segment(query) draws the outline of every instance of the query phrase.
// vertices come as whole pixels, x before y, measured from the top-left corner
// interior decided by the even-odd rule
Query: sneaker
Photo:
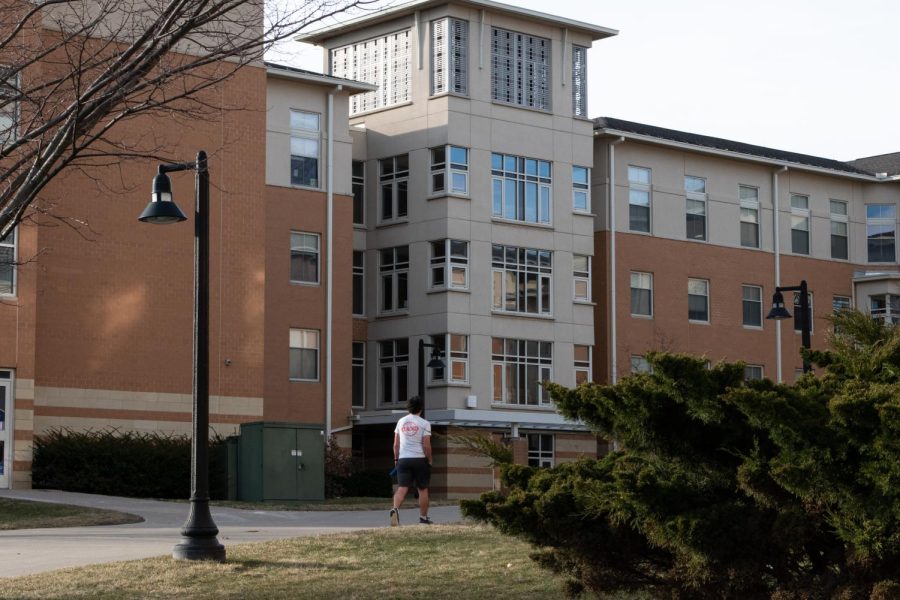
[[[420,516],[419,519],[419,524],[429,525],[433,525],[433,521],[427,516]]]
[[[392,508],[390,512],[390,524],[393,528],[400,525],[399,516],[399,512],[397,508]]]

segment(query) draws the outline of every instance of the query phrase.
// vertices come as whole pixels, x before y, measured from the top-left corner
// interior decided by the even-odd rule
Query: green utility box
[[[322,425],[272,422],[241,423],[238,450],[238,499],[244,501],[294,500],[324,500],[324,429]]]

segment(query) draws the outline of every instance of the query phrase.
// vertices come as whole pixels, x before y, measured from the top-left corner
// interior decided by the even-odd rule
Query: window
[[[449,18],[432,21],[432,85],[431,94],[435,95],[448,92],[464,95],[468,94],[468,21]]]
[[[492,157],[492,213],[495,217],[532,223],[550,224],[551,220],[551,163],[547,161],[494,153]]]
[[[851,309],[851,298],[847,296],[833,296],[832,305],[833,314],[836,315],[843,311]],[[834,332],[837,334],[842,333],[835,323]]]
[[[647,374],[651,374],[653,371],[652,367],[647,359],[643,356],[633,355],[631,358],[631,373],[634,374],[640,373]]]
[[[550,53],[551,43],[549,39],[536,37],[492,27],[491,57],[492,61],[491,86],[493,100],[506,103],[549,111],[551,107],[551,63]]]
[[[17,231],[15,228],[5,237],[0,239],[0,295],[10,295],[12,296],[16,294],[16,272],[15,263],[17,259]]]
[[[452,146],[439,146],[431,149],[431,194],[446,192],[453,194],[468,195],[468,160],[469,152],[467,148]]]
[[[895,324],[900,322],[900,296],[887,294],[870,296],[870,314],[873,318],[882,319],[889,324]]]
[[[808,196],[791,194],[791,228],[792,252],[796,254],[802,254],[806,255],[810,254],[809,223],[809,201]]]
[[[800,306],[801,294],[798,292],[794,292],[794,297],[793,301],[794,309],[793,315],[794,327],[795,332],[802,332],[802,322],[801,324],[802,312]],[[813,314],[814,316],[813,307],[813,295],[810,291],[808,294],[809,309],[808,314],[810,334],[813,332]]]
[[[353,251],[352,280],[352,314],[355,316],[365,316],[365,251]]]
[[[591,347],[586,345],[576,345],[574,347],[574,363],[575,385],[579,385],[585,382],[591,381]]]
[[[591,298],[591,257],[584,255],[579,255],[575,254],[573,260],[574,301],[582,302],[590,302]]]
[[[706,225],[706,208],[707,204],[706,185],[706,181],[704,178],[689,176],[685,176],[684,180],[686,197],[686,239],[701,240],[707,240]]]
[[[380,210],[379,217],[381,222],[387,222],[405,218],[407,214],[407,203],[409,170],[408,153],[379,160],[380,168]]]
[[[8,68],[0,67],[0,147],[7,143],[14,141],[17,137],[18,113],[18,82],[19,84],[18,74],[12,75],[8,75]]]
[[[291,274],[290,281],[294,283],[302,283],[319,284],[319,235],[314,233],[291,232]]]
[[[432,381],[445,381],[463,384],[468,383],[468,336],[456,334],[431,335],[432,342],[442,351],[444,363],[449,365],[449,381],[446,368],[430,369]],[[449,354],[446,350],[449,344]],[[426,361],[429,358],[426,352]]]
[[[365,342],[355,341],[352,344],[352,406],[355,408],[365,408]]]
[[[408,29],[331,50],[331,75],[338,77],[375,84],[379,87],[375,90],[350,96],[350,115],[396,105],[410,101],[410,32]]]
[[[365,225],[365,161],[352,161],[352,184],[353,206],[353,223],[356,225]]]
[[[401,339],[384,340],[379,342],[380,404],[390,404],[405,403],[408,399],[408,370],[409,354],[408,339],[400,338]]]
[[[848,206],[847,202],[834,200],[830,200],[831,232],[831,259],[847,260],[849,255],[848,248]]]
[[[493,403],[536,406],[541,405],[549,405],[549,393],[540,385],[544,381],[552,379],[552,342],[502,338],[492,338]]]
[[[754,187],[744,186],[739,186],[740,204],[740,229],[741,247],[760,248],[759,225],[759,206],[758,189]]]
[[[696,322],[709,322],[709,281],[701,279],[688,279],[688,298],[689,320]]]
[[[762,327],[762,312],[763,308],[762,299],[762,287],[753,285],[742,285],[742,324],[746,327]]]
[[[319,133],[320,129],[319,120],[319,114],[296,110],[290,110],[291,179],[291,184],[296,185],[314,187],[319,187],[319,160],[320,144]]]
[[[590,190],[589,186],[590,178],[590,169],[586,167],[572,166],[572,173],[573,197],[573,210],[577,212],[590,212]]]
[[[575,45],[572,45],[572,97],[573,115],[576,116],[586,117],[588,113],[587,102],[587,48]]]
[[[647,168],[628,166],[629,190],[629,230],[649,233],[651,229],[651,170]]]
[[[551,315],[551,307],[552,253],[547,250],[528,249],[494,244],[492,250],[492,270],[493,274],[492,309],[497,311]]]
[[[652,317],[653,313],[652,290],[652,274],[639,272],[631,272],[630,276],[631,282],[631,314],[634,316],[641,316]]]
[[[446,239],[431,242],[430,288],[459,289],[468,289],[468,241]]]
[[[553,468],[554,464],[554,436],[550,434],[527,434],[528,452],[528,465],[532,467],[545,468]]]
[[[763,379],[763,367],[758,365],[744,365],[744,379],[748,381],[753,380],[759,380]]]
[[[379,250],[380,262],[380,296],[381,300],[379,308],[381,313],[394,313],[408,310],[408,273],[409,263],[408,246],[399,246]]]
[[[290,329],[290,337],[289,376],[291,380],[312,381],[318,381],[319,361],[319,334],[318,330],[296,329]]]
[[[894,204],[866,204],[866,226],[868,262],[892,262],[896,260],[895,254],[896,208]]]

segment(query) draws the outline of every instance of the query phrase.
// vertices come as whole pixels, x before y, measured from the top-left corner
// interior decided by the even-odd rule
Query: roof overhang
[[[317,85],[325,87],[331,87],[342,86],[342,89],[350,94],[354,94],[368,92],[376,90],[378,86],[364,82],[341,78],[331,76],[307,71],[286,66],[266,63],[267,76],[276,78],[302,82],[313,85]]]

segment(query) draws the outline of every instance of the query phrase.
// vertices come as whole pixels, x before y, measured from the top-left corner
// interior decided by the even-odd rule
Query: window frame
[[[573,359],[574,381],[574,385],[577,386],[583,383],[592,381],[592,346],[583,344],[573,344]],[[586,349],[587,361],[578,358],[578,348],[582,348]],[[579,382],[579,373],[584,373],[584,379]]]
[[[429,289],[434,291],[469,290],[469,241],[446,238],[441,240],[433,240],[429,242],[429,262],[428,281]],[[454,273],[460,269],[464,276],[464,285],[453,284]],[[465,255],[453,254],[454,243],[464,245]],[[443,283],[437,284],[434,277],[436,269],[441,269],[443,273]],[[435,249],[442,244],[443,256],[436,256]]]
[[[291,362],[289,359],[289,381],[298,382],[316,382],[320,381],[321,362],[321,332],[316,329],[299,328],[291,327],[289,330],[289,350],[315,350],[315,378],[298,377],[294,377],[291,371]],[[300,343],[306,342],[307,334],[314,333],[316,343],[314,348],[306,346],[294,346],[294,332],[298,334]]]
[[[382,158],[378,160],[379,173],[378,190],[378,216],[377,223],[381,225],[408,222],[409,198],[409,182],[410,176],[409,153]],[[388,187],[391,191],[391,209],[389,217],[385,217],[385,191]],[[385,168],[389,160],[391,164],[391,171],[387,173]],[[405,160],[405,170],[397,167],[403,162],[399,159]],[[401,189],[403,190],[402,215],[401,211]]]
[[[0,121],[4,118],[9,119],[9,128],[4,132],[0,129],[0,148],[6,144],[15,142],[18,138],[20,121],[21,116],[19,102],[20,73],[16,73],[9,77],[4,77],[0,78],[0,99],[9,98],[7,105],[0,108]],[[6,70],[11,67],[0,65],[0,75],[3,75]]]
[[[351,166],[351,187],[353,199],[353,210],[352,218],[354,226],[366,227],[366,192],[365,194],[366,182],[365,172],[366,168],[366,161],[353,160]],[[361,218],[357,220],[358,213]],[[356,171],[359,166],[359,172]]]
[[[528,466],[538,468],[554,468],[556,463],[555,454],[555,437],[553,434],[539,433],[526,433],[527,455],[527,462]],[[532,451],[532,440],[537,440],[537,449]],[[546,449],[546,442],[549,440],[550,449]]]
[[[711,321],[710,284],[709,279],[695,278],[688,278],[688,319],[689,323],[704,324],[709,324]],[[699,319],[691,318],[690,298],[691,296],[702,297],[705,299],[705,309],[706,319]],[[705,294],[691,294],[691,282],[703,282],[705,289]]]
[[[840,200],[829,199],[830,225],[830,258],[834,260],[841,260],[848,261],[850,249],[849,240],[849,202]],[[835,238],[843,238],[844,257],[835,256]],[[844,231],[843,235],[835,233],[835,225],[843,225]],[[834,211],[836,205],[843,205],[843,213]]]
[[[467,20],[450,17],[443,17],[431,21],[431,60],[430,97],[448,94],[453,94],[468,97],[469,41],[469,24]]]
[[[744,364],[744,381],[761,380],[765,378],[764,371],[764,365],[748,364]],[[752,377],[748,371],[750,370],[754,370],[758,369],[759,377]]]
[[[897,262],[897,221],[896,216],[897,212],[895,203],[865,203],[866,215],[866,253],[867,263],[872,264],[891,264]],[[885,227],[890,227],[893,234],[891,238],[892,254],[891,258],[887,260],[872,260],[872,248],[873,236],[870,232],[870,228]],[[892,213],[890,217],[876,216],[878,217],[870,217],[870,207],[874,207],[889,208]],[[886,240],[889,238],[882,238]]]
[[[366,254],[365,250],[353,250],[352,255],[352,288],[351,309],[353,317],[366,317],[366,273],[365,264]],[[359,287],[361,307],[361,312],[356,312],[357,282],[359,282]],[[358,256],[361,260],[357,261]]]
[[[688,241],[708,241],[708,196],[706,190],[707,179],[703,177],[688,175],[684,175],[685,207],[685,221],[686,225],[685,236]],[[692,236],[691,233],[692,216],[694,216],[696,222],[698,214],[702,219],[702,237]],[[688,184],[688,180],[690,180],[702,182],[703,192],[689,190]],[[691,203],[702,207],[702,213],[692,212],[691,207]]]
[[[592,257],[589,255],[577,254],[573,254],[573,302],[580,303],[592,303]],[[575,263],[577,258],[583,258],[586,262],[586,270],[578,270]],[[583,283],[586,289],[584,297],[579,297],[578,292],[578,287],[579,283]]]
[[[759,199],[759,189],[758,187],[739,184],[739,198],[740,246],[746,248],[753,248],[757,249],[761,248],[760,204]],[[755,229],[755,235],[756,241],[755,245],[749,245],[744,243],[744,225],[752,225]],[[752,211],[755,217],[755,221],[745,219],[745,211]],[[744,192],[746,190],[754,192],[754,197],[745,197]]]
[[[500,314],[543,317],[552,317],[554,308],[553,303],[553,251],[498,244],[492,244],[491,270],[492,274],[492,312]],[[528,311],[528,281],[530,275],[535,275],[537,282],[536,296],[537,300],[537,311]],[[514,275],[515,283],[514,295],[516,306],[524,305],[525,309],[508,309],[510,294],[509,286],[510,274]],[[515,262],[510,262],[510,251],[515,253]],[[544,307],[545,287],[546,281],[546,295],[549,306]],[[529,258],[529,253],[538,253],[532,262]],[[543,256],[547,256],[547,265],[541,265]],[[499,274],[500,287],[499,294],[497,288]],[[524,291],[524,295],[520,296],[520,289]],[[501,258],[498,258],[498,248],[500,253]],[[497,298],[501,301],[498,307]]]
[[[653,274],[649,272],[631,271],[630,274],[630,313],[632,317],[653,319],[654,313]],[[635,290],[645,290],[649,292],[649,313],[647,314],[634,312],[635,300]],[[643,284],[645,275],[649,283],[649,287],[634,287],[635,276],[638,276],[638,283]]]
[[[553,227],[553,161],[515,155],[492,152],[491,157],[491,214],[493,219],[525,225]],[[535,219],[528,219],[529,190],[533,184]],[[529,173],[531,163],[534,165],[533,173]],[[509,198],[512,189],[513,199]],[[546,176],[543,172],[546,165]],[[510,207],[513,213],[510,217]]]
[[[388,316],[409,313],[409,249],[408,245],[397,246],[379,249],[378,261],[379,267],[379,281],[378,316]],[[385,293],[384,288],[386,278],[390,278],[392,306],[391,308],[385,308]],[[402,301],[400,296],[401,286],[400,282],[405,279],[406,284],[406,294]],[[389,263],[385,263],[386,252],[391,252],[393,260]],[[406,260],[402,260],[402,252],[405,248]]]
[[[809,206],[810,195],[790,193],[791,213],[791,253],[804,256],[812,256],[811,237],[810,231],[811,225],[811,212]],[[805,232],[806,240],[806,252],[798,251],[795,245],[795,232]],[[794,199],[805,198],[806,208],[795,206]],[[798,229],[795,225],[795,223],[805,222],[807,228],[803,229]]]
[[[429,152],[430,162],[429,185],[429,193],[430,197],[445,196],[469,197],[469,166],[471,153],[469,148],[449,144],[430,148]],[[462,150],[465,154],[464,163],[454,159],[454,150]],[[458,189],[454,182],[460,176],[464,182],[463,190]],[[443,162],[436,160],[435,153],[442,150],[444,154]],[[442,187],[436,187],[436,176],[440,176],[443,181]]]
[[[296,187],[312,189],[322,189],[322,161],[321,114],[316,112],[301,109],[289,108],[290,152],[290,183],[292,187]],[[294,176],[294,158],[310,159],[314,157],[294,153],[294,139],[311,141],[315,142],[316,154],[315,158],[316,164],[316,175],[312,183],[306,183],[295,181]],[[300,127],[296,127],[294,123],[294,115],[314,116],[316,120],[316,129],[311,129]]]
[[[758,330],[763,329],[763,303],[764,293],[763,286],[752,284],[741,284],[742,296],[742,327],[746,329],[754,329]],[[746,319],[747,313],[747,303],[754,303],[758,305],[758,309],[754,311],[754,315],[758,315],[758,324],[752,323],[748,323]],[[756,290],[758,294],[758,299],[748,299],[746,292],[749,290]]]
[[[0,297],[17,297],[18,290],[17,285],[18,267],[17,269],[18,254],[19,236],[20,232],[18,226],[13,228],[9,234],[5,237],[0,239],[0,248],[9,248],[10,261],[7,266],[0,265],[0,274],[5,270],[9,273],[9,291],[3,291],[0,288]]]
[[[630,358],[630,374],[653,374],[653,368],[645,356],[641,355],[632,355]]]
[[[869,315],[874,319],[879,319],[884,321],[888,324],[897,324],[900,320],[900,295],[887,293],[882,294],[874,294],[868,296],[868,301]],[[884,307],[876,309],[873,301],[878,298],[883,299]]]
[[[591,214],[591,192],[590,188],[591,182],[591,168],[577,165],[572,165],[572,211],[579,214]],[[576,180],[576,170],[583,170],[585,174],[585,178],[583,183]],[[576,199],[582,195],[584,199],[584,207],[580,208]]]
[[[378,406],[398,406],[404,404],[409,399],[401,396],[407,396],[409,392],[409,338],[392,338],[378,341],[378,377],[376,394]],[[384,397],[384,375],[386,368],[391,370],[391,396],[397,399],[388,401]],[[402,392],[399,386],[400,378],[399,374],[402,369],[405,373],[406,382],[405,387],[406,394]],[[391,345],[391,352],[389,356],[383,353],[387,343]],[[402,342],[406,342],[406,352],[402,353]]]
[[[321,237],[320,233],[291,230],[290,234],[291,242],[291,264],[290,283],[298,285],[315,286],[321,285]],[[301,256],[310,256],[311,254],[315,259],[315,281],[294,278],[294,258]],[[316,246],[313,251],[301,244],[295,244],[295,236],[301,236],[304,238],[314,238],[316,242]]]
[[[538,372],[538,383],[547,380],[553,381],[553,342],[538,340],[492,337],[491,361],[492,385],[491,405],[497,406],[552,407],[550,395],[541,385],[537,386],[537,403],[529,403],[528,367],[535,367]],[[510,402],[509,377],[509,368],[516,368],[513,377],[516,381],[516,400],[523,396],[525,402]],[[497,371],[500,367],[500,400],[497,402]],[[510,353],[510,345],[515,345],[515,353]],[[542,352],[545,347],[548,351],[548,356],[543,356]],[[499,342],[500,352],[496,351]],[[538,353],[529,352],[536,349]],[[540,377],[543,373],[547,377]]]
[[[552,112],[553,81],[552,76],[552,43],[550,39],[492,26],[490,34],[491,84],[491,96],[492,102],[544,112]],[[539,56],[539,60],[527,60],[527,57]],[[536,51],[534,45],[540,45]]]
[[[628,165],[627,170],[629,186],[628,192],[629,220],[628,231],[636,233],[652,234],[653,227],[652,208],[653,203],[652,194],[652,169],[648,167],[644,167],[636,165]],[[647,229],[639,229],[634,226],[637,221],[633,217],[633,211],[634,207],[645,208],[647,212]],[[646,206],[633,202],[633,196],[632,192],[645,193],[647,200]],[[646,172],[648,181],[645,183],[637,179],[632,179],[632,173],[639,173]]]
[[[353,340],[351,346],[351,407],[358,409],[366,409],[366,341]],[[361,377],[362,385],[359,392],[362,402],[357,404],[356,384],[357,378],[357,369],[362,369]],[[357,353],[357,348],[361,348],[361,352]]]
[[[427,369],[429,384],[436,385],[455,386],[469,386],[469,355],[470,351],[469,336],[465,334],[445,333],[430,335],[431,342],[437,346],[442,353],[446,367],[442,369]],[[465,376],[461,379],[454,376],[454,364],[462,364]],[[454,338],[464,340],[464,349],[454,348],[453,344]],[[446,377],[449,371],[450,376]]]

